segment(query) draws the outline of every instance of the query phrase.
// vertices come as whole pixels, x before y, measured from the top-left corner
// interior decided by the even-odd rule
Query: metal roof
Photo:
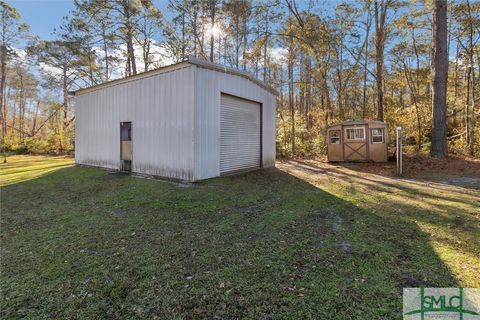
[[[154,76],[162,73],[174,71],[191,65],[219,72],[240,76],[249,80],[266,90],[275,95],[278,93],[273,88],[257,78],[252,74],[248,72],[225,66],[200,59],[192,57],[189,57],[187,60],[174,64],[151,70],[131,76],[106,82],[72,92],[75,96],[90,92],[96,91],[101,89],[120,84],[141,79],[144,78]]]
[[[382,125],[380,124],[386,125],[386,122],[379,121],[373,120],[347,120],[342,122],[330,125],[327,128],[343,125],[363,125],[372,123]]]

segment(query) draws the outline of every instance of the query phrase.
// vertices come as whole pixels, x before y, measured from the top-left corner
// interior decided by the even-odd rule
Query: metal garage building
[[[275,92],[263,83],[245,72],[192,58],[187,61],[84,89],[75,92],[76,104],[75,159],[78,164],[125,170],[157,176],[193,181],[255,168],[275,166]]]

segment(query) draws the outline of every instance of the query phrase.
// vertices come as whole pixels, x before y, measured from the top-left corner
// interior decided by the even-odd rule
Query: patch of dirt
[[[475,182],[477,182],[480,177],[480,159],[467,157],[453,156],[443,159],[426,156],[404,155],[403,160],[403,172],[404,177],[409,177],[413,178],[427,175],[430,173],[434,174],[441,173],[447,175],[454,175],[462,177],[476,177]],[[386,163],[351,163],[339,164],[339,165],[353,170],[387,176],[396,176],[396,161],[391,161]]]
[[[104,175],[100,176],[99,179],[103,180],[107,180],[116,179],[122,177],[131,175],[129,174],[131,173],[115,170],[111,170],[113,171],[109,171]]]
[[[339,244],[339,248],[346,253],[352,253],[353,249],[352,243],[350,241],[344,240]]]
[[[434,284],[425,279],[420,279],[414,276],[410,275],[403,275],[397,280],[398,282],[398,288],[399,290],[403,290],[403,288],[414,288],[423,286],[424,287],[432,287],[435,285]]]
[[[126,215],[127,211],[125,208],[117,208],[119,209],[115,209],[112,214],[113,214],[113,216],[117,217],[121,217],[125,215]]]
[[[322,240],[318,240],[314,242],[314,246],[322,248],[323,247],[333,248],[341,251],[348,254],[352,254],[353,252],[353,246],[351,242],[351,241],[346,240],[342,240],[338,242],[334,242],[332,243]]]
[[[343,230],[346,229],[346,230],[351,229],[354,218],[346,218],[341,216],[335,209],[327,208],[320,208],[311,213],[307,218],[310,219],[309,224],[316,223],[320,218],[322,221],[322,225],[328,226],[328,232],[338,233]]]
[[[174,183],[175,187],[180,188],[190,188],[194,186],[192,183]]]
[[[466,177],[454,177],[442,182],[453,185],[464,187],[479,188],[480,190],[480,178]]]
[[[443,159],[422,155],[411,155],[405,154],[403,160],[403,178],[418,180],[424,180],[437,182],[449,185],[475,189],[480,189],[480,158],[453,156]],[[361,173],[373,174],[378,176],[389,177],[398,177],[396,173],[396,162],[392,161],[384,163],[329,163],[325,156],[312,159],[293,159],[289,162],[295,162],[298,167],[306,169],[312,173],[326,173],[332,170],[341,170],[346,169]],[[305,168],[302,166],[309,166]]]

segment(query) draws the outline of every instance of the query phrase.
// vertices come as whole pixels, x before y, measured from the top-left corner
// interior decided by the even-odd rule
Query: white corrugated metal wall
[[[93,90],[79,94],[76,98],[76,163],[118,169],[120,160],[120,122],[132,121],[133,165],[133,171],[155,175],[186,180],[192,180],[194,176],[194,66],[188,65],[187,67],[127,82]]]
[[[204,179],[220,175],[220,107],[221,93],[223,93],[254,101],[262,104],[262,147],[263,145],[262,157],[263,167],[275,166],[275,96],[271,93],[248,79],[243,77],[200,67],[196,67],[195,88],[195,99],[196,103],[195,114],[195,121],[196,125],[195,134],[195,180]]]
[[[275,166],[275,95],[245,77],[217,71],[189,64],[184,64],[138,79],[133,79],[81,91],[76,96],[76,163],[118,169],[120,164],[120,122],[132,121],[133,171],[143,173],[185,180],[200,180],[220,175],[220,98],[223,93],[254,101],[262,104],[262,161],[263,167]]]

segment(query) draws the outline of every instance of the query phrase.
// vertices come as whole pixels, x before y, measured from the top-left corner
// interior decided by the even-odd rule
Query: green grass
[[[8,158],[7,163],[1,163],[0,166],[1,173],[0,180],[0,186],[5,186],[16,183],[21,182],[40,177],[56,170],[73,165],[73,160],[72,158],[60,156],[56,157],[30,156],[13,156]],[[3,160],[3,156],[0,160]]]
[[[479,287],[480,246],[478,204],[479,190],[452,188],[373,178],[331,166],[322,173],[313,166],[301,170],[293,163],[280,165],[280,169],[270,169],[200,182],[190,186],[108,173],[100,169],[69,167],[70,159],[18,157],[0,165],[3,185],[1,194],[1,318],[72,319],[98,318],[139,319],[146,318],[169,319],[226,318],[267,319],[401,319],[402,288],[422,286],[453,287]]]

